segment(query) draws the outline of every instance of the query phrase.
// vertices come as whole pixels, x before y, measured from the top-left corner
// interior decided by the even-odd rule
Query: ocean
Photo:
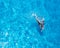
[[[60,0],[0,0],[0,48],[60,48]],[[44,28],[41,33],[41,28],[38,24],[38,23],[34,17],[33,15],[32,17],[32,14],[36,14],[38,18],[39,17],[40,19],[40,17],[44,18]]]

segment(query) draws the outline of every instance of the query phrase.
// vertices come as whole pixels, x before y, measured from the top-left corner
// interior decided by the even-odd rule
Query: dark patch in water
[[[42,32],[40,27],[38,25],[37,28],[36,28],[40,35],[43,35],[43,32]]]

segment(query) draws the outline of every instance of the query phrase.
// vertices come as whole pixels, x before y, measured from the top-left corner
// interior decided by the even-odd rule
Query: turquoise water
[[[0,48],[60,48],[60,0],[0,0]],[[40,28],[34,17],[33,18],[32,13],[36,13],[38,17],[42,17],[45,18],[44,30],[41,32]]]

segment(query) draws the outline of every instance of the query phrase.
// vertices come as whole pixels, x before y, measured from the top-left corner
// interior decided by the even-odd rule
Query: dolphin
[[[39,27],[40,25],[41,31],[44,29],[44,18],[40,19],[38,17],[36,14],[32,14],[35,18],[38,23]]]

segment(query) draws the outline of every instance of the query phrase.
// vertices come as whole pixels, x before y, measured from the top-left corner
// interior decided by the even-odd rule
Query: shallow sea
[[[0,0],[0,48],[60,48],[60,0]],[[44,30],[42,30],[42,33],[39,26],[37,22],[33,16],[31,15],[34,13],[38,16],[36,17],[41,17],[45,19],[44,22]]]

